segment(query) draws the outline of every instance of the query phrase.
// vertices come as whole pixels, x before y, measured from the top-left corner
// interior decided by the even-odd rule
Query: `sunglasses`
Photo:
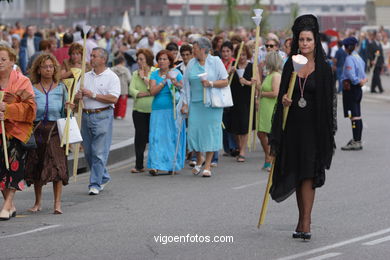
[[[265,44],[265,47],[268,48],[273,48],[277,45],[269,44]]]

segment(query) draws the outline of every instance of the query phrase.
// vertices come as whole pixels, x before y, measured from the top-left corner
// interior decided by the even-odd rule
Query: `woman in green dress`
[[[259,137],[265,156],[265,161],[263,167],[264,170],[270,171],[271,167],[270,147],[268,143],[268,134],[270,133],[272,124],[272,118],[279,91],[279,87],[281,78],[280,70],[281,72],[283,61],[278,52],[272,51],[267,53],[265,60],[265,64],[268,74],[264,80],[261,89],[257,89],[256,95],[259,99],[256,99],[257,117],[258,115],[256,128],[258,139]]]

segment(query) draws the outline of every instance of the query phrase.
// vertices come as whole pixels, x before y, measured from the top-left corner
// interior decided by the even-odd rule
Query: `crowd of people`
[[[134,99],[132,114],[135,131],[134,139],[136,160],[132,173],[144,172],[148,168],[150,175],[174,174],[182,170],[187,159],[194,175],[212,177],[212,167],[217,167],[219,151],[223,149],[223,156],[234,157],[239,164],[246,161],[248,132],[255,131],[264,152],[263,170],[268,171],[274,168],[271,196],[279,203],[296,191],[300,219],[292,237],[310,239],[311,212],[314,200],[315,189],[325,183],[325,169],[329,169],[335,147],[334,136],[337,128],[335,100],[337,91],[343,93],[344,113],[352,122],[353,138],[342,150],[362,150],[361,137],[363,127],[360,113],[361,89],[367,82],[366,72],[372,70],[371,92],[384,92],[380,76],[388,70],[390,44],[385,30],[366,34],[351,30],[339,33],[337,39],[328,39],[321,33],[315,16],[306,15],[296,19],[291,34],[284,32],[269,33],[260,39],[260,45],[255,47],[255,31],[239,27],[235,31],[187,30],[173,27],[159,28],[136,26],[132,32],[100,26],[91,29],[86,36],[86,70],[84,88],[75,94],[75,105],[68,102],[68,92],[62,80],[74,77],[73,68],[82,69],[83,40],[84,34],[80,27],[66,29],[60,26],[56,30],[38,29],[33,24],[24,28],[19,22],[13,27],[2,27],[0,34],[0,86],[5,95],[0,104],[0,118],[5,124],[10,167],[6,168],[4,156],[1,161],[0,183],[4,199],[0,219],[7,220],[17,215],[13,200],[16,190],[23,190],[25,180],[28,185],[34,185],[35,202],[30,211],[36,212],[41,210],[42,185],[53,182],[55,214],[62,214],[61,201],[62,188],[69,180],[65,151],[62,147],[55,121],[64,117],[66,111],[74,109],[83,100],[81,131],[85,156],[90,169],[89,195],[98,195],[112,178],[106,167],[112,137],[113,119],[121,120],[126,117],[128,94]],[[209,89],[227,87],[230,81],[233,106],[224,108],[211,106],[206,102]],[[298,54],[305,56],[309,61],[298,74],[292,97],[286,95],[293,66],[291,57]],[[283,109],[291,107],[285,128],[283,124]],[[255,88],[254,111],[250,111],[252,86]],[[250,112],[254,113],[253,128],[249,130]],[[149,142],[146,168],[144,154]],[[33,137],[37,146],[27,146]],[[239,47],[243,41],[243,46],[239,56]],[[260,53],[255,57],[256,47]]]

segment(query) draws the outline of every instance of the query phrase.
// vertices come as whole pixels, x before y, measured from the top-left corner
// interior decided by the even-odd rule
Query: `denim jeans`
[[[113,109],[109,109],[98,113],[90,113],[92,114],[83,113],[81,131],[83,139],[83,144],[85,156],[90,169],[90,181],[89,188],[96,188],[101,191],[101,185],[107,183],[111,179],[106,167],[112,139],[113,113]]]

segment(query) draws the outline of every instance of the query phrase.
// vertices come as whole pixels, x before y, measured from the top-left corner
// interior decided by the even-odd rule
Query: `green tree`
[[[225,7],[221,9],[219,13],[216,17],[216,25],[217,29],[227,27],[230,29],[232,29],[238,25],[239,25],[241,21],[242,21],[240,12],[237,9],[237,4],[238,6],[237,0],[224,0],[225,4]],[[223,23],[222,27],[221,23]]]
[[[285,31],[288,35],[289,34],[291,33],[291,29],[293,25],[295,20],[299,15],[299,5],[296,3],[292,3],[290,7],[290,24],[286,27]]]

